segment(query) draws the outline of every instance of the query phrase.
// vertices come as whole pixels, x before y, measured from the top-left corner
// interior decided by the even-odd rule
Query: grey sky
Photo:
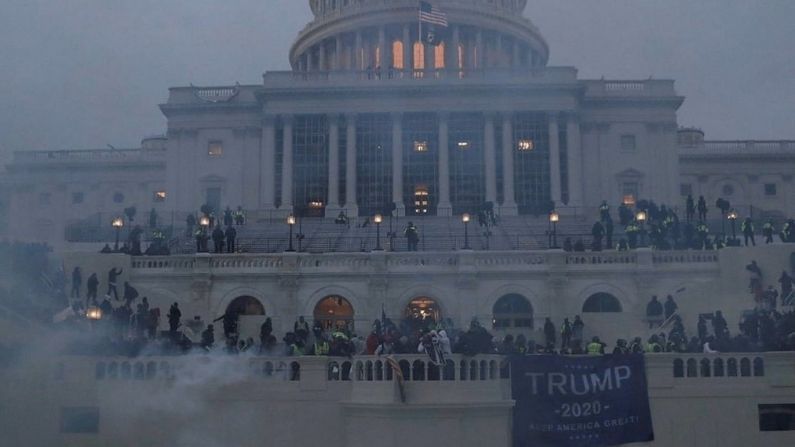
[[[117,147],[135,147],[144,135],[164,132],[165,122],[156,105],[164,101],[170,85],[258,83],[264,70],[286,69],[289,44],[310,17],[307,0],[0,0],[0,85],[4,86],[0,106],[0,148],[4,160],[12,150],[104,147],[107,142]],[[770,139],[795,138],[795,47],[792,33],[795,20],[795,0],[530,0],[526,14],[540,27],[551,48],[551,65],[576,65],[582,78],[676,78],[679,93],[688,97],[680,113],[680,124],[701,126],[711,139],[751,138]]]

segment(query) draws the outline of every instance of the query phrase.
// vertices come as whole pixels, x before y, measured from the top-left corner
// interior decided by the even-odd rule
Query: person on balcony
[[[560,350],[562,353],[567,351],[570,347],[572,336],[572,327],[570,322],[568,318],[564,318],[564,321],[562,325],[561,334],[561,346]]]
[[[707,206],[706,201],[703,195],[699,197],[699,198],[697,206],[698,216],[698,220],[702,222],[705,222],[707,218],[707,213],[708,209]]]
[[[678,306],[671,295],[667,295],[666,301],[664,305],[665,315],[665,321],[669,320],[678,310]]]
[[[222,230],[220,225],[216,226],[211,235],[214,243],[215,253],[220,254],[224,253],[224,243],[225,235],[223,230]]]
[[[554,345],[556,340],[556,329],[550,318],[546,317],[543,330],[545,337],[545,346]]]
[[[237,231],[232,225],[228,225],[224,235],[225,235],[227,253],[231,254],[235,253],[236,247],[236,241]]]
[[[662,303],[659,302],[657,296],[652,296],[651,301],[647,304],[646,313],[647,319],[649,323],[649,328],[659,327],[663,321],[663,315],[664,311]]]
[[[591,232],[593,238],[592,245],[592,251],[602,251],[602,240],[605,234],[605,229],[601,222],[598,221],[593,224]]]
[[[114,266],[108,273],[108,290],[106,294],[109,298],[112,292],[117,301],[119,300],[117,288],[117,278],[123,272],[122,268],[117,270]]]
[[[686,201],[686,220],[688,223],[692,222],[695,216],[695,202],[693,198],[692,194],[688,194]]]
[[[181,318],[182,314],[177,302],[174,302],[171,306],[168,315],[167,314],[169,325],[169,330],[173,335],[177,330],[180,325]]]
[[[764,224],[762,229],[762,233],[765,238],[765,244],[770,244],[774,243],[773,236],[775,233],[775,228],[772,219],[768,219],[768,221]]]

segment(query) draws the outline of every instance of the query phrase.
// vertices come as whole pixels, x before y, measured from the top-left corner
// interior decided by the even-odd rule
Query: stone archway
[[[431,327],[442,321],[442,315],[441,308],[437,302],[432,298],[425,296],[418,296],[409,301],[404,310],[403,316],[406,324],[411,331],[426,330]]]
[[[315,306],[313,313],[313,318],[320,323],[325,330],[340,330],[344,329],[350,331],[354,330],[354,318],[355,312],[353,306],[345,297],[338,295],[330,295],[321,299]]]
[[[534,313],[533,308],[529,300],[522,295],[515,293],[511,293],[501,296],[494,305],[492,310],[493,314],[492,320],[494,329],[532,329]]]

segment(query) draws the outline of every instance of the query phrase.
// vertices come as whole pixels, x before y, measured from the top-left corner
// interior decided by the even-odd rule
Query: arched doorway
[[[320,322],[323,328],[327,330],[345,330],[352,331],[354,324],[354,310],[350,302],[342,296],[335,295],[331,295],[320,300],[315,307],[313,315],[314,319]]]
[[[256,338],[260,332],[260,327],[266,318],[265,306],[256,298],[251,296],[239,296],[230,302],[226,309],[226,313],[232,315],[237,315],[237,332],[241,340],[251,337]],[[223,333],[217,330],[216,334]],[[221,329],[217,325],[215,329]]]
[[[531,304],[528,299],[519,294],[506,294],[497,300],[493,307],[493,329],[509,329],[514,328],[529,329],[533,329],[533,309]]]
[[[622,312],[622,307],[619,300],[614,296],[608,293],[600,292],[592,295],[587,299],[583,305],[582,312],[585,313],[618,313]]]
[[[441,309],[434,299],[427,297],[416,297],[409,302],[404,311],[404,319],[411,331],[422,330],[426,330],[442,320]]]
[[[227,307],[226,312],[236,313],[241,316],[260,316],[265,315],[265,311],[264,307],[258,299],[250,296],[241,296],[234,299]]]

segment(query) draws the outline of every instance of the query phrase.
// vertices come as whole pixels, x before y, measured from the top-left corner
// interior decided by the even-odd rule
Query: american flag
[[[444,27],[448,27],[448,23],[446,14],[430,3],[425,1],[420,1],[419,10],[419,19],[421,23],[423,22]]]

